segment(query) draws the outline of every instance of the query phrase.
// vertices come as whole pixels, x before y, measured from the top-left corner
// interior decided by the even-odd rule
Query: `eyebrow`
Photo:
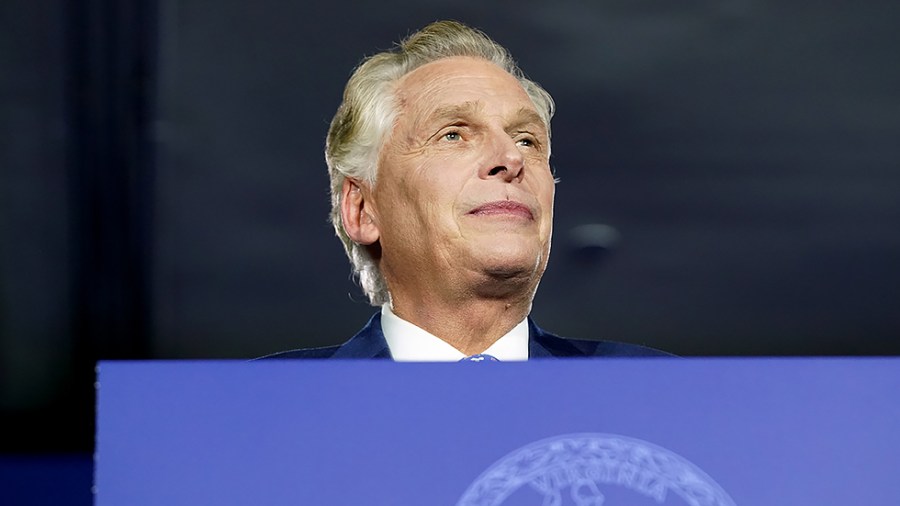
[[[426,117],[426,123],[432,123],[444,120],[451,119],[463,118],[475,115],[482,106],[481,102],[473,101],[468,101],[461,104],[450,105],[439,107]]]
[[[515,113],[513,121],[510,126],[510,130],[511,130],[525,126],[534,125],[538,126],[547,132],[548,128],[542,116],[533,109],[525,107],[522,107]]]
[[[468,101],[461,104],[448,105],[437,108],[426,119],[423,123],[431,124],[452,119],[459,119],[474,116],[484,105],[479,101]],[[534,109],[526,107],[521,107],[515,113],[508,129],[510,131],[529,125],[536,125],[547,131],[547,126],[543,118]]]

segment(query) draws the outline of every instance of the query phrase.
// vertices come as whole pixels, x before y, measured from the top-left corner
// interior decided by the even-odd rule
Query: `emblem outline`
[[[511,494],[526,485],[544,494],[544,504],[562,504],[562,492],[569,490],[572,500],[580,506],[601,506],[604,501],[601,486],[623,486],[662,503],[670,493],[681,498],[690,506],[736,506],[731,497],[712,478],[696,465],[668,449],[647,441],[623,435],[606,433],[574,433],[554,436],[535,441],[512,451],[495,462],[479,475],[463,494],[456,506],[501,506]]]

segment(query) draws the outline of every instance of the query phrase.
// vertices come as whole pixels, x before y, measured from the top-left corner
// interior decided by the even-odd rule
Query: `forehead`
[[[491,62],[479,58],[469,57],[449,57],[426,64],[407,74],[398,81],[396,91],[403,113],[412,113],[415,120],[421,121],[436,111],[444,110],[449,106],[468,104],[479,104],[478,109],[491,114],[500,114],[516,112],[525,109],[534,110],[534,105],[516,78]]]

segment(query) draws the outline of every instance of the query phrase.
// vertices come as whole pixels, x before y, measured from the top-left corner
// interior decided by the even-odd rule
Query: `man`
[[[516,360],[560,356],[615,356],[660,355],[657,351],[627,344],[563,339],[543,331],[527,317],[550,251],[555,180],[550,167],[550,120],[555,106],[549,94],[522,74],[507,51],[479,31],[456,22],[444,21],[430,25],[406,39],[396,49],[372,56],[359,66],[346,85],[343,100],[332,122],[326,142],[326,158],[331,179],[332,201],[331,219],[371,303],[382,308],[358,334],[341,346],[285,352],[271,358],[392,358],[398,361],[457,361],[473,355],[478,360]]]

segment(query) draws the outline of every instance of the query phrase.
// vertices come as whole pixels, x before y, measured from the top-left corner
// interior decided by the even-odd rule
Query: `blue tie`
[[[477,354],[470,356],[466,357],[460,360],[460,362],[473,362],[477,363],[496,362],[500,362],[497,358],[491,355],[485,354]]]

